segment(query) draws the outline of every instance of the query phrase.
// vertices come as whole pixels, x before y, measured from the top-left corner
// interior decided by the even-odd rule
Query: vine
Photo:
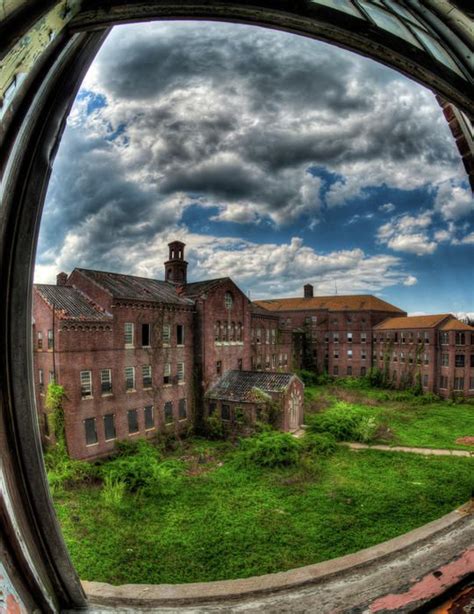
[[[65,433],[65,419],[63,403],[66,396],[64,387],[58,384],[53,381],[48,384],[47,392],[45,402],[45,406],[48,411],[47,418],[54,436],[56,448],[64,450],[67,455],[67,449]]]

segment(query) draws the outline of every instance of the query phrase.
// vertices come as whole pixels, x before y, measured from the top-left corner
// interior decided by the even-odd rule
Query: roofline
[[[73,286],[58,286],[55,284],[33,284],[33,287],[45,304],[53,311],[57,313],[61,321],[72,321],[76,322],[78,321],[88,323],[96,323],[102,321],[113,321],[113,315],[104,309],[103,308],[97,309],[98,305],[93,302],[92,304],[92,308],[97,310],[99,316],[104,316],[107,320],[92,319],[86,318],[81,318],[78,316],[71,316],[66,318],[60,317],[60,313],[65,311],[64,309],[54,304],[51,304],[45,296],[41,292],[37,286],[46,286],[55,288],[60,287],[66,287],[72,289],[82,295],[88,304],[90,302],[81,290]]]
[[[418,329],[418,328],[422,329],[426,328],[429,329],[434,328],[442,323],[448,318],[452,318],[457,319],[453,315],[448,313],[448,314],[436,314],[424,316],[400,316],[400,318],[405,318],[405,319],[421,317],[435,317],[439,315],[439,319],[434,322],[433,324],[429,325],[419,325],[412,327]],[[389,320],[395,320],[398,318],[388,318],[373,326],[373,330],[376,330],[383,326]],[[408,324],[407,326],[402,326],[402,328],[411,328]]]

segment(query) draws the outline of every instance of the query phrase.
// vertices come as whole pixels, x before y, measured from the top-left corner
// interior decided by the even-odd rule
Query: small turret
[[[169,282],[182,285],[187,283],[187,267],[188,263],[184,260],[184,252],[185,244],[179,241],[174,241],[168,244],[169,248],[169,260],[164,263],[165,269],[165,280]]]
[[[313,298],[314,296],[314,290],[313,285],[309,284],[306,284],[304,287],[304,298]]]

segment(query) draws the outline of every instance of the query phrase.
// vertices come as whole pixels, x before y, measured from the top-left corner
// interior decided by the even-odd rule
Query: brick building
[[[44,400],[47,384],[54,380],[66,390],[65,410],[66,438],[70,455],[75,458],[94,458],[110,453],[117,439],[152,436],[159,432],[181,432],[201,421],[205,410],[205,395],[231,372],[274,372],[291,374],[295,369],[304,368],[337,376],[362,376],[374,364],[382,365],[385,340],[403,330],[427,335],[423,340],[429,363],[422,364],[422,377],[425,389],[447,394],[461,385],[466,396],[473,394],[473,356],[474,330],[449,315],[433,316],[425,328],[397,307],[371,295],[315,297],[310,283],[304,287],[304,297],[263,300],[252,303],[229,277],[188,283],[183,243],[176,241],[169,244],[169,257],[165,264],[165,281],[80,268],[74,269],[70,275],[59,273],[56,285],[37,284],[34,288],[33,326],[35,378],[38,409],[44,437],[49,438]],[[404,380],[399,360],[391,369],[400,385]],[[301,408],[292,410],[301,416],[302,397]],[[287,420],[281,428],[291,428]],[[461,353],[459,340],[465,340]]]
[[[474,397],[474,328],[458,320],[450,314],[392,318],[388,319],[374,327],[374,363],[386,373],[386,377],[397,387],[404,387],[414,385],[418,379],[425,392],[433,392],[445,397],[455,394]]]

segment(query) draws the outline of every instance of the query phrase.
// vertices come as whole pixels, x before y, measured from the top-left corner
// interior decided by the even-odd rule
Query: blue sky
[[[474,204],[452,136],[432,93],[386,67],[330,45],[281,32],[234,24],[185,22],[165,22],[115,27],[92,65],[78,95],[54,165],[41,228],[35,280],[54,283],[56,272],[80,266],[162,278],[167,242],[177,237],[186,242],[191,280],[229,275],[254,298],[301,295],[303,283],[314,283],[316,294],[373,293],[411,312],[473,312]]]

